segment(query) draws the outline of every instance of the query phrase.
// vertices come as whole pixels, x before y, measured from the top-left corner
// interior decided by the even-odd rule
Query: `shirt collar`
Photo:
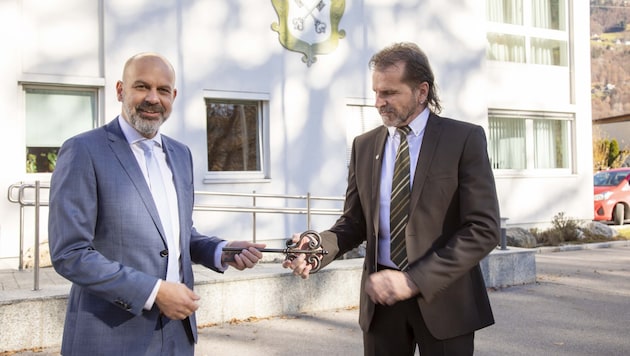
[[[133,144],[142,141],[147,139],[137,131],[119,114],[118,119],[122,131],[126,139],[129,144]],[[160,147],[162,146],[162,141],[160,131],[151,139]]]
[[[430,111],[429,111],[428,107],[424,107],[426,108],[415,118],[407,125],[411,128],[414,135],[417,136],[425,129],[428,119]],[[396,127],[392,126],[386,126],[390,137],[394,137],[396,132]]]

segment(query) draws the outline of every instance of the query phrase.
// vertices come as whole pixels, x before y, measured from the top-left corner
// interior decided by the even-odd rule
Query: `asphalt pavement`
[[[583,356],[590,355],[630,355],[630,246],[626,245],[607,248],[585,249],[571,251],[540,253],[536,255],[537,283],[493,290],[489,293],[497,324],[476,333],[476,355],[484,356],[525,355]],[[216,325],[202,326],[199,331],[199,342],[196,348],[196,356],[256,355],[292,356],[296,355],[358,356],[363,354],[361,333],[357,323],[358,308],[261,319],[255,318]],[[59,350],[43,350],[39,352],[24,352],[13,354],[23,356],[50,356],[59,355]]]
[[[630,247],[615,247],[536,254],[537,283],[489,291],[497,324],[476,333],[476,355],[484,356],[526,355],[583,356],[604,355],[630,355]],[[359,309],[351,309],[221,325],[201,329],[197,355],[260,355],[293,356],[297,354],[308,355],[323,355],[358,356],[363,354],[362,337],[357,322]]]

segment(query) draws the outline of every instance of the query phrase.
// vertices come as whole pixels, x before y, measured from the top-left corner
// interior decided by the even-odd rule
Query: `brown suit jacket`
[[[469,333],[494,323],[493,317],[479,263],[498,244],[500,236],[500,216],[493,173],[488,157],[485,133],[482,127],[468,123],[440,117],[431,113],[426,126],[411,193],[410,217],[406,230],[406,241],[410,266],[407,272],[422,292],[417,301],[428,329],[437,339],[445,339]],[[365,278],[376,271],[379,223],[379,205],[378,200],[382,157],[388,129],[382,126],[355,138],[349,167],[348,184],[343,214],[329,230],[322,232],[323,246],[332,253],[324,257],[323,266],[367,240],[366,256],[361,284],[360,313],[360,326],[365,331],[369,330],[375,306],[364,291]]]

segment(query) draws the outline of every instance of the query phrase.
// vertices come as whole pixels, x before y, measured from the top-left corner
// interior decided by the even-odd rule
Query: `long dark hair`
[[[403,82],[416,89],[422,82],[428,82],[429,88],[427,98],[427,104],[433,112],[440,113],[442,109],[438,95],[433,73],[426,55],[415,43],[405,42],[401,42],[388,46],[372,56],[369,62],[369,68],[373,70],[383,70],[388,67],[393,66],[401,62],[405,63],[405,70],[403,74]]]

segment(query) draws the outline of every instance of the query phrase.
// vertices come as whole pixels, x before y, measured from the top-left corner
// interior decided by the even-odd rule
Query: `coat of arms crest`
[[[284,47],[292,51],[303,53],[302,61],[309,66],[317,60],[315,54],[324,54],[332,52],[337,46],[340,39],[345,37],[345,31],[338,28],[339,23],[345,9],[345,0],[271,0],[278,15],[279,23],[274,22],[271,26],[272,30],[278,32],[279,40]]]

